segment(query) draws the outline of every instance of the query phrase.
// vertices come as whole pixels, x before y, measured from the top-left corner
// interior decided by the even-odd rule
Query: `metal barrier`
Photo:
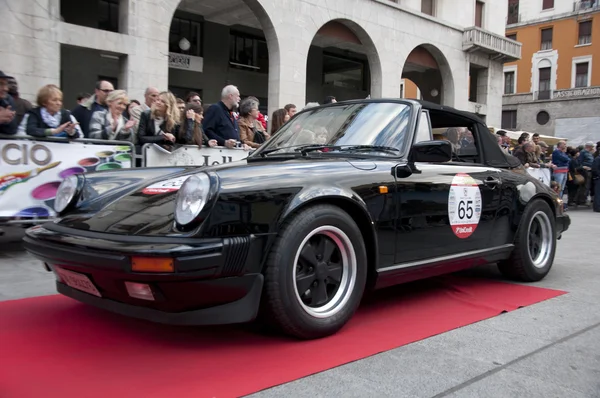
[[[143,167],[187,166],[204,166],[228,163],[244,159],[248,156],[249,152],[240,148],[212,147],[199,147],[195,145],[187,145],[181,146],[172,151],[168,151],[155,144],[144,144],[141,149],[143,161],[142,162]]]
[[[52,219],[56,215],[53,205],[58,187],[64,178],[76,174],[83,174],[93,171],[111,170],[135,167],[136,160],[135,145],[127,141],[113,141],[81,138],[72,140],[51,137],[11,136],[0,135],[0,224],[34,224]]]

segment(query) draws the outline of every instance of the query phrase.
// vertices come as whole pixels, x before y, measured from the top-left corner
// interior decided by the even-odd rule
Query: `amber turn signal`
[[[386,186],[379,186],[379,193],[382,194],[387,194],[388,192],[388,187]]]
[[[163,273],[174,272],[174,263],[172,258],[148,257],[132,257],[132,271],[137,272],[146,272]]]

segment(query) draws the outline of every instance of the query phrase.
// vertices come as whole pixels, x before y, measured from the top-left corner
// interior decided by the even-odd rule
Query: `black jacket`
[[[7,135],[16,135],[18,128],[18,119],[16,115],[10,123],[6,123],[0,124],[0,134]],[[15,105],[13,98],[8,94],[7,97],[3,99],[0,99],[0,107],[6,108],[10,106],[13,111],[17,111]]]
[[[202,123],[204,131],[208,138],[217,140],[219,146],[224,146],[226,140],[233,139],[240,142],[239,129],[237,121],[233,116],[231,112],[221,100],[218,103],[211,105],[206,112]]]
[[[154,121],[151,117],[151,110],[146,110],[140,115],[140,119],[138,127],[138,141],[141,146],[148,143],[161,144],[172,144],[170,141],[166,140],[162,134],[158,135],[157,134]],[[180,125],[175,125],[171,131],[167,131],[165,121],[159,128],[164,132],[173,134],[177,138],[179,134]]]
[[[48,137],[45,130],[53,128],[45,123],[42,117],[40,106],[32,109],[28,112],[28,116],[25,134],[36,137]],[[66,123],[71,121],[71,113],[67,110],[63,109],[61,112],[61,119],[59,125]],[[69,138],[79,138],[75,135]]]
[[[108,108],[101,105],[94,101],[93,103],[89,104],[81,104],[72,110],[72,114],[75,118],[80,124],[81,129],[85,138],[89,138],[89,130],[91,118],[93,113],[97,111],[104,111]]]

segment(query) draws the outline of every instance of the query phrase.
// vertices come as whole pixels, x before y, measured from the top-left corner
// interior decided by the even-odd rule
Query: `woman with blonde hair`
[[[127,119],[123,114],[128,107],[129,101],[127,94],[124,90],[115,90],[108,95],[106,101],[109,110],[96,111],[92,115],[89,130],[89,134],[90,138],[94,139],[130,141],[134,138],[134,134],[135,121]]]
[[[27,135],[38,137],[47,137],[82,138],[83,134],[76,119],[72,116],[70,112],[62,107],[63,94],[59,87],[52,84],[44,86],[38,91],[37,98],[37,102],[38,106],[30,110],[27,115],[25,131]]]
[[[161,92],[159,96],[150,109],[145,111],[141,114],[137,132],[138,140],[141,145],[151,143],[170,146],[175,144],[179,135],[181,118],[181,113],[178,107],[175,96],[169,92]]]

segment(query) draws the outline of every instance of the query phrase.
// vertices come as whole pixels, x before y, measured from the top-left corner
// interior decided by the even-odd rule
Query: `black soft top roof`
[[[418,100],[422,107],[429,112],[432,124],[432,128],[445,127],[464,127],[464,119],[480,125],[481,134],[480,135],[480,141],[484,163],[492,167],[505,168],[512,168],[519,167],[521,164],[517,158],[502,151],[497,142],[496,135],[491,132],[484,121],[474,113],[458,110],[454,108],[437,104],[422,100]]]

